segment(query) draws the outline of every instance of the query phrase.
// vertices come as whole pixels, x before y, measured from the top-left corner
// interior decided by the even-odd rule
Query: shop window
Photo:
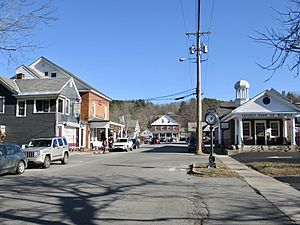
[[[279,131],[279,121],[271,121],[270,124],[271,131],[271,135],[272,137],[276,137],[280,136]]]
[[[243,136],[248,137],[252,136],[251,135],[251,122],[249,121],[243,121]]]

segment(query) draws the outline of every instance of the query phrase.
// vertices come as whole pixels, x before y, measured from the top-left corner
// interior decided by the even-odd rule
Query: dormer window
[[[51,73],[51,77],[53,78],[56,77],[56,73]]]
[[[48,72],[45,72],[44,75],[48,77]]]
[[[164,119],[162,119],[162,123],[164,123]]]

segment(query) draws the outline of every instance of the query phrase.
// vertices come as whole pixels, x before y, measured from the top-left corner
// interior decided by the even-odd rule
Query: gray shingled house
[[[79,129],[80,104],[81,98],[74,82],[73,78],[68,77],[52,79],[9,79],[0,76],[0,124],[1,130],[5,130],[6,136],[4,142],[6,143],[27,144],[31,138],[57,136],[63,136],[62,131],[66,129]],[[77,145],[78,137],[73,137],[73,140],[69,138],[69,145]]]

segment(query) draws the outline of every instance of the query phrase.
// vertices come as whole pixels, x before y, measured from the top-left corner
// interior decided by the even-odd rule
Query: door
[[[264,121],[255,121],[255,144],[258,145],[266,145],[266,122]]]

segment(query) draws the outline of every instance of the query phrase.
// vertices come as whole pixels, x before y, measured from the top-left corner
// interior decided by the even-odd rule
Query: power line
[[[152,101],[161,100],[165,100],[167,98],[173,97],[184,94],[188,92],[195,91],[195,88],[191,88],[193,89],[190,89],[183,91],[172,94],[167,95],[163,96],[155,97],[147,99],[144,100],[146,101]],[[167,99],[170,100],[172,99]]]

